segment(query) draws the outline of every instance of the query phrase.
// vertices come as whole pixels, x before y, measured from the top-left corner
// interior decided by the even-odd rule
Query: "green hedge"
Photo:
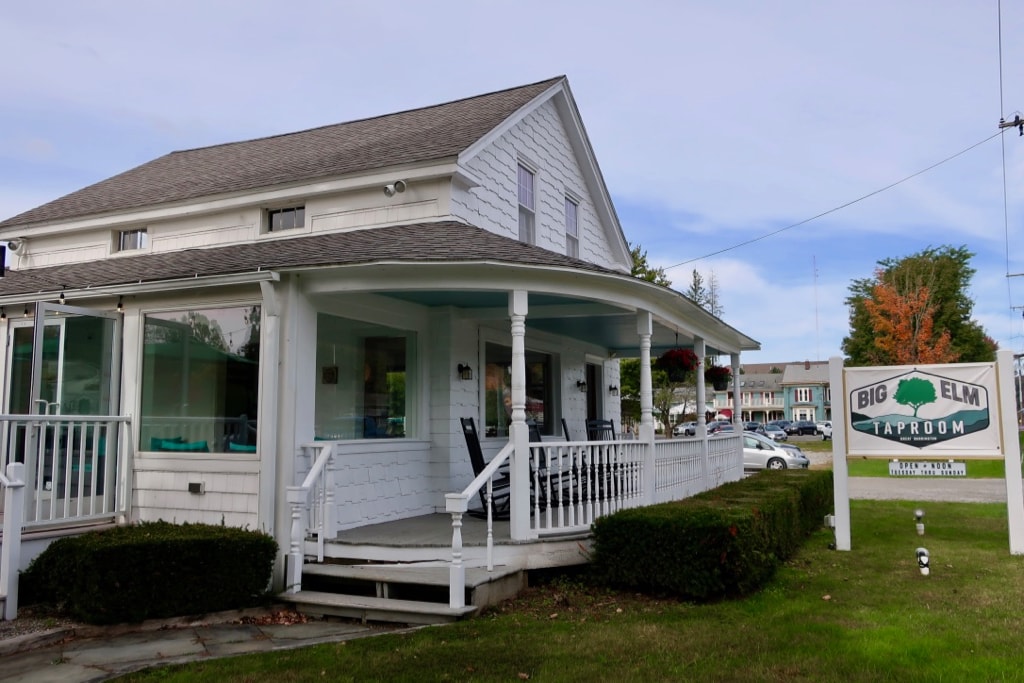
[[[820,527],[833,506],[832,471],[790,470],[762,472],[685,500],[623,511],[598,519],[594,526],[593,572],[598,579],[613,586],[655,594],[671,594],[685,599],[706,600],[754,592],[770,579],[779,563],[792,555],[809,534]]]
[[[256,605],[266,596],[278,544],[266,533],[214,525],[153,522],[58,539],[33,561],[21,578],[26,602],[46,602],[56,605],[77,619],[96,624],[105,624],[206,613]]]

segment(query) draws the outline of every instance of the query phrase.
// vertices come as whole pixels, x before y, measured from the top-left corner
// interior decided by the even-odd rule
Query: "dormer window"
[[[276,209],[268,209],[266,212],[266,228],[267,232],[277,232],[305,227],[304,226],[304,206],[303,206]]]
[[[117,245],[118,251],[126,251],[146,249],[149,245],[149,241],[148,234],[146,229],[136,229],[132,230],[119,231]]]
[[[519,213],[519,240],[525,243],[535,244],[535,202],[534,187],[535,173],[521,164],[518,167],[518,191]]]

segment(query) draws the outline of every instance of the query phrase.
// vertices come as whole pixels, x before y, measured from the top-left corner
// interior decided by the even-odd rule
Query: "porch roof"
[[[709,342],[709,354],[758,349],[759,344],[708,313],[680,293],[625,274],[456,221],[440,221],[372,228],[347,232],[292,236],[224,246],[124,256],[89,262],[8,271],[0,281],[0,306],[56,299],[62,291],[71,302],[132,292],[133,287],[150,291],[164,282],[168,291],[176,290],[181,282],[248,273],[300,271],[328,273],[337,268],[371,266],[380,284],[370,290],[427,306],[450,305],[479,309],[505,309],[507,289],[525,289],[531,291],[530,326],[552,333],[586,340],[626,356],[637,348],[636,309],[651,310],[656,318],[651,352],[656,354],[697,333]],[[447,285],[418,272],[411,274],[413,286],[398,286],[397,281],[413,267],[448,266]],[[461,266],[464,270],[451,276],[452,269]],[[427,281],[435,286],[424,292]]]

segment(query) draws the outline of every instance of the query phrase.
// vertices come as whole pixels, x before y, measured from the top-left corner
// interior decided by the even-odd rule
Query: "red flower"
[[[696,355],[692,349],[686,348],[675,348],[665,352],[657,359],[656,364],[657,368],[670,373],[676,371],[689,372],[696,368],[698,360]]]

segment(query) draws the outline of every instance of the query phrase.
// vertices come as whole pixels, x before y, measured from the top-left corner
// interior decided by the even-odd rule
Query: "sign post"
[[[999,350],[996,363],[972,363],[933,365],[844,368],[842,358],[831,357],[829,366],[833,413],[833,457],[836,549],[851,550],[847,457],[852,456],[883,458],[977,459],[1004,459],[1011,554],[1024,554],[1024,492],[1014,393],[1013,356],[1009,350]]]

